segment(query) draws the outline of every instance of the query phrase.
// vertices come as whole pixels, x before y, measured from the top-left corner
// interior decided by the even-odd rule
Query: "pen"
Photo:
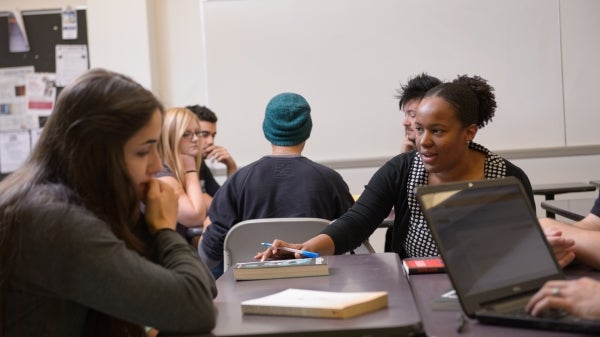
[[[285,247],[277,247],[278,250],[282,250],[295,253],[298,253],[305,257],[311,258],[315,258],[319,257],[319,254],[315,252],[305,251],[306,250],[301,250]],[[272,244],[263,242],[261,245],[267,247],[272,247]]]

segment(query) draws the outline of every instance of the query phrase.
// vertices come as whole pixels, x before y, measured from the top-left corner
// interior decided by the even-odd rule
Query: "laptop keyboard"
[[[542,312],[539,316],[534,316],[542,319],[559,320],[567,318],[568,320],[569,315],[566,311],[562,310],[553,309]],[[517,317],[533,317],[523,309],[523,308],[519,309],[515,309],[504,313],[506,315]]]
[[[543,320],[550,320],[554,321],[558,320],[569,321],[578,321],[582,319],[572,316],[564,310],[552,309],[543,312],[537,316],[532,316],[524,310],[525,305],[529,299],[529,295],[515,299],[491,306],[488,306],[485,311],[493,314],[518,318],[521,317],[529,319],[533,317]]]

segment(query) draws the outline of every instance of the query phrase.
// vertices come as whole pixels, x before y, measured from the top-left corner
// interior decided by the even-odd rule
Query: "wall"
[[[208,95],[212,106],[222,114],[224,122],[232,124],[236,121],[246,126],[235,135],[248,140],[235,146],[247,161],[255,150],[265,145],[260,129],[264,107],[272,96],[282,91],[295,91],[303,94],[312,105],[315,125],[306,153],[317,160],[352,159],[389,155],[397,152],[397,143],[402,135],[400,128],[401,118],[393,94],[399,83],[415,73],[426,71],[447,80],[463,73],[482,75],[496,87],[499,107],[495,122],[481,132],[478,140],[495,148],[555,146],[564,144],[561,91],[560,50],[557,3],[544,0],[512,1],[417,1],[377,0],[367,2],[359,0],[256,0],[252,1],[214,1],[204,3],[206,20],[206,45],[208,69]],[[548,133],[544,140],[530,134],[542,132],[528,128],[542,110],[547,118],[544,128]],[[509,126],[512,130],[511,137],[505,137],[504,132]],[[514,123],[515,117],[524,123]]]
[[[87,2],[86,0],[74,0],[70,1],[60,0],[5,0],[0,3],[0,11],[27,10],[49,9],[60,8],[69,5],[73,7],[81,6],[85,6]]]
[[[124,2],[113,0],[10,0],[0,2],[0,10],[57,8],[66,5],[87,7],[91,65],[124,72],[155,92],[167,106],[197,103],[212,106],[220,117],[218,142],[228,147],[241,166],[268,152],[269,148],[260,131],[261,116],[267,100],[279,90],[296,90],[304,94],[313,106],[315,127],[305,153],[321,162],[333,162],[350,186],[352,193],[359,193],[383,160],[357,165],[358,160],[374,158],[391,158],[399,149],[401,118],[393,95],[399,84],[417,72],[426,71],[447,79],[459,73],[481,74],[495,86],[499,105],[497,118],[477,135],[477,140],[495,150],[567,147],[600,143],[597,128],[599,115],[589,103],[597,91],[597,80],[600,76],[600,43],[596,33],[600,31],[600,0],[454,0],[445,2],[429,0],[250,0],[228,1],[172,0],[133,0]],[[595,148],[588,154],[571,155],[567,152],[546,150],[544,155],[512,160],[527,172],[534,184],[599,179],[600,156]]]
[[[400,130],[401,118],[393,95],[400,82],[420,71],[426,71],[444,78],[451,78],[458,73],[481,74],[496,88],[498,110],[493,122],[480,131],[476,140],[522,165],[534,184],[595,180],[599,159],[600,134],[596,131],[599,118],[589,103],[598,87],[596,79],[600,77],[600,41],[596,35],[600,28],[600,2],[592,0],[559,1],[535,0],[486,1],[474,0],[435,1],[359,0],[251,0],[245,1],[210,1],[201,3],[201,13],[205,20],[204,45],[206,57],[207,102],[220,116],[219,142],[225,144],[242,165],[269,151],[260,126],[265,104],[272,95],[283,90],[295,90],[304,94],[312,105],[315,125],[304,154],[319,161],[333,164],[348,179],[353,193],[358,193],[379,164],[354,165],[363,159],[388,158],[397,153],[402,135]],[[576,153],[579,146],[589,145],[587,154]]]
[[[455,0],[447,2],[402,0],[250,0],[241,1],[157,0],[133,0],[123,3],[113,0],[80,0],[78,4],[87,6],[91,65],[124,72],[155,92],[167,106],[197,103],[210,105],[220,116],[219,142],[227,146],[242,166],[270,150],[260,128],[266,101],[282,90],[296,90],[307,97],[313,108],[314,129],[305,153],[318,161],[353,161],[367,158],[390,157],[396,153],[402,136],[395,89],[410,76],[425,70],[447,80],[459,73],[480,74],[495,87],[499,107],[494,121],[479,133],[476,140],[494,150],[533,149],[599,144],[600,133],[595,132],[597,114],[591,114],[587,102],[596,90],[595,80],[600,74],[600,41],[594,35],[600,28],[600,2],[592,0],[511,0],[505,1]],[[66,1],[19,0],[19,7],[44,8],[65,5]]]
[[[600,2],[593,0],[512,0],[506,1],[454,0],[449,2],[400,0],[247,0],[240,1],[156,0],[131,0],[125,4],[114,0],[67,1],[63,0],[11,0],[0,3],[0,10],[57,8],[68,4],[87,7],[91,65],[123,72],[155,91],[167,106],[195,103],[209,104],[220,116],[218,142],[228,147],[241,166],[270,151],[260,129],[264,104],[274,93],[283,90],[300,90],[313,105],[315,126],[305,154],[321,162],[337,162],[336,168],[353,167],[358,160],[393,157],[399,147],[401,118],[393,95],[400,82],[420,71],[427,71],[446,79],[463,72],[484,75],[496,88],[499,108],[495,120],[478,134],[477,140],[494,150],[565,147],[599,143],[600,133],[596,132],[597,116],[588,103],[597,90],[596,80],[600,75],[600,42],[594,34],[600,30]],[[569,174],[554,164],[552,151],[545,151],[546,166],[530,173],[534,177],[550,175],[555,180],[569,180]],[[597,150],[593,149],[588,157],[598,166]],[[581,157],[566,157],[570,163]]]

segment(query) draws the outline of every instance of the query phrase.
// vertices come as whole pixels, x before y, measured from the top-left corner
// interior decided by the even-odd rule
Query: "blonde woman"
[[[171,108],[166,111],[162,128],[161,140],[159,147],[163,160],[164,166],[162,171],[155,176],[173,188],[178,196],[179,209],[178,214],[178,231],[186,237],[187,228],[202,226],[207,214],[208,207],[211,199],[207,194],[203,193],[201,184],[199,180],[199,172],[202,160],[202,152],[199,141],[200,129],[199,121],[191,110],[184,108]]]

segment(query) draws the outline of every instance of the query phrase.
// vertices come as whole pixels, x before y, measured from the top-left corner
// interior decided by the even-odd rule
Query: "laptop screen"
[[[519,181],[513,178],[508,179],[468,182],[443,186],[419,187],[417,192],[425,215],[439,248],[456,290],[459,294],[466,297],[475,296],[481,304],[486,298],[493,299],[501,293],[514,294],[537,288],[542,284],[538,284],[549,277],[562,273],[558,267],[541,231],[537,218],[529,204],[529,199],[523,191]]]

